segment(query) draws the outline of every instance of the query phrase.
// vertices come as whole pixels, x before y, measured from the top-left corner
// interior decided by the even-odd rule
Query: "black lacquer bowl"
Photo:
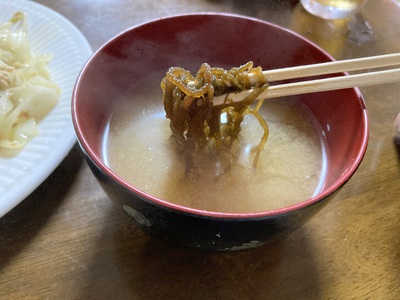
[[[173,204],[143,192],[128,183],[109,168],[103,158],[103,139],[105,128],[116,103],[114,99],[131,85],[145,76],[168,69],[170,66],[201,65],[204,61],[223,65],[238,66],[250,60],[264,69],[271,69],[329,61],[333,60],[328,54],[301,36],[273,24],[259,20],[236,15],[220,14],[190,14],[160,19],[126,30],[108,42],[97,51],[86,64],[76,82],[72,100],[72,116],[79,143],[94,174],[110,199],[118,205],[145,230],[160,238],[180,245],[207,250],[228,251],[248,249],[279,239],[300,226],[321,209],[350,178],[360,164],[366,150],[368,138],[368,125],[366,109],[358,89],[352,89],[296,96],[312,113],[324,132],[320,135],[325,139],[327,173],[323,187],[318,194],[295,205],[275,210],[256,213],[226,213],[198,210]]]

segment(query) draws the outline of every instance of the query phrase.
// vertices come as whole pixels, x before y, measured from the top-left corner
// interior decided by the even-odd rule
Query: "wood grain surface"
[[[361,88],[368,109],[370,124],[370,139],[367,153],[357,172],[332,202],[303,227],[276,244],[247,251],[231,253],[205,253],[176,247],[154,239],[138,229],[128,217],[106,197],[90,171],[77,144],[50,177],[18,206],[0,219],[0,299],[400,299],[400,146],[394,142],[393,122],[400,111],[400,83]],[[396,52],[400,52],[400,3],[394,0],[370,0],[360,14],[348,20],[325,21],[307,14],[296,1],[272,0],[224,0],[218,1],[196,0],[145,1],[131,0],[39,0],[38,2],[59,12],[73,22],[85,35],[95,50],[112,37],[124,29],[156,18],[183,13],[206,11],[239,13],[267,20],[293,30],[317,43],[337,59],[341,59]]]

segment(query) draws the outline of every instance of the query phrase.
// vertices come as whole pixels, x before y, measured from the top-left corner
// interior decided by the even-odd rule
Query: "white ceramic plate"
[[[29,143],[15,158],[0,158],[0,218],[23,200],[45,180],[66,156],[76,141],[76,138],[71,117],[71,97],[74,84],[81,69],[92,53],[92,48],[81,32],[68,20],[58,13],[40,4],[26,0],[0,0],[0,22],[4,24],[17,11],[26,12],[29,24],[29,38],[33,54],[52,53],[54,58],[49,64],[52,80],[58,84],[62,90],[60,101],[54,109],[39,124],[40,134]]]

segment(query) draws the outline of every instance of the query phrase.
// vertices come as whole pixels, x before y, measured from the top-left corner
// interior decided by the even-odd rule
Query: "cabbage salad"
[[[61,92],[60,88],[51,79],[48,64],[52,57],[46,54],[34,57],[31,51],[30,44],[27,35],[28,28],[26,16],[23,12],[16,12],[8,22],[4,23],[0,23],[0,157],[2,153],[15,154],[17,153],[35,136],[39,135],[38,122],[53,109],[58,102]]]

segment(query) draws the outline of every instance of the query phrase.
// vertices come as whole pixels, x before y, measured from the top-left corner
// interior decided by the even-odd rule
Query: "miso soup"
[[[206,150],[195,154],[196,164],[195,174],[185,173],[185,162],[174,141],[169,126],[170,120],[166,119],[162,101],[162,92],[159,86],[162,76],[156,76],[139,83],[119,101],[110,119],[104,141],[104,158],[109,167],[123,179],[144,192],[169,202],[192,208],[217,212],[242,213],[266,211],[293,205],[314,195],[322,188],[325,168],[324,147],[319,134],[320,130],[308,110],[291,97],[265,101],[261,111],[268,124],[270,133],[267,143],[258,160],[256,168],[252,168],[253,156],[252,147],[257,144],[263,133],[258,121],[248,115],[243,122],[239,140],[235,143],[230,151],[219,155],[218,160]]]

